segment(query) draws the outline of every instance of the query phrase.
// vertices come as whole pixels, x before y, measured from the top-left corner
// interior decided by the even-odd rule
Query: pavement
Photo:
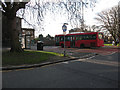
[[[0,67],[0,70],[8,70],[23,69],[27,68],[40,67],[46,65],[58,63],[68,61],[79,59],[83,59],[98,55],[98,54],[94,52],[96,51],[90,52],[77,52],[78,49],[76,48],[72,49],[74,48],[70,48],[69,50],[69,47],[66,51],[66,52],[69,56],[70,57],[65,57],[61,59],[58,59],[51,61],[48,60],[45,62],[37,64],[25,65],[14,66]],[[64,49],[59,47],[53,46],[51,47],[47,46],[43,48],[44,51],[48,51],[52,52],[63,53]],[[36,46],[32,46],[31,49],[32,50],[37,50]],[[11,49],[9,48],[4,48],[1,50],[5,51]],[[117,47],[106,47],[109,48],[119,48]],[[105,46],[104,48],[106,48]]]

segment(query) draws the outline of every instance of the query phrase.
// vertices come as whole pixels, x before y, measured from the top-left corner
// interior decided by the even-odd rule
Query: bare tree
[[[85,20],[84,22],[84,10],[85,8],[89,8],[93,9],[94,8],[96,3],[97,3],[97,0],[66,0],[66,2],[63,2],[59,5],[64,5],[64,7],[65,7],[68,18],[68,20],[73,28],[81,28],[82,24],[84,24]]]
[[[82,11],[83,13],[82,9],[83,7],[86,8],[92,8],[93,10],[93,6],[94,7],[97,0],[84,0],[84,3],[83,0],[56,0],[52,2],[49,1],[49,0],[45,2],[43,1],[45,0],[37,0],[33,1],[36,3],[34,5],[28,4],[30,5],[26,5],[26,9],[24,10],[25,11],[21,10],[23,14],[23,12],[26,13],[22,15],[22,18],[30,25],[35,28],[36,26],[40,26],[40,27],[42,31],[42,27],[44,30],[43,23],[44,25],[44,20],[46,16],[46,14],[50,12],[53,17],[54,17],[59,14],[60,15],[64,17],[66,17],[66,21],[70,22],[70,25],[74,28],[80,28],[81,24],[83,20],[82,19],[83,14]],[[34,21],[34,23],[28,20],[28,13],[32,14],[29,16],[32,21]],[[87,2],[89,4],[87,5]],[[90,7],[86,7],[88,6],[89,6]],[[27,14],[27,18],[26,16]],[[36,16],[36,20],[35,18]]]
[[[19,2],[19,0],[16,0],[16,2],[12,2],[12,0],[9,1],[11,2],[3,2],[0,0],[1,4],[0,11],[2,11],[3,15],[7,17],[8,22],[7,26],[10,30],[11,42],[11,51],[15,51],[20,52],[22,51],[19,41],[18,32],[16,29],[16,13],[19,9],[21,13],[21,17],[31,26],[35,29],[35,27],[36,29],[39,25],[41,29],[45,29],[42,26],[44,21],[45,15],[46,15],[48,11],[55,15],[56,14],[66,14],[67,17],[65,17],[69,19],[67,20],[70,21],[74,28],[76,24],[76,27],[80,27],[78,26],[81,25],[82,18],[81,17],[82,13],[81,12],[82,4],[86,5],[85,4],[85,3],[89,1],[90,3],[89,2],[90,7],[94,6],[94,3],[96,3],[96,0],[85,0],[84,4],[83,2],[83,0],[79,1],[80,0],[59,0],[56,2],[52,1],[54,2],[49,2],[49,0],[46,2],[43,1],[45,0],[35,0],[35,4],[33,5],[29,3],[30,4],[26,4],[30,1],[28,0],[21,0],[24,2]],[[22,9],[23,8],[24,8],[26,9]],[[32,21],[34,22],[29,22]],[[25,7],[26,5],[26,8]]]
[[[105,11],[103,11],[97,14],[98,17],[94,18],[101,23],[100,28],[101,26],[101,30],[105,31],[104,30],[110,31],[109,32],[112,36],[115,42],[115,46],[119,38],[119,40],[120,40],[118,32],[118,7],[112,7],[112,8]]]
[[[9,28],[6,29],[9,29],[10,33],[11,43],[11,51],[14,52],[22,52],[23,51],[20,45],[18,34],[18,30],[16,30],[16,13],[19,9],[24,8],[25,8],[25,4],[26,4],[30,1],[28,0],[24,0],[21,2],[18,0],[14,1],[16,2],[9,1],[8,3],[8,0],[5,0],[5,2],[3,2],[0,0],[1,4],[1,8],[0,11],[2,11],[2,13],[6,18],[8,24],[5,26]]]

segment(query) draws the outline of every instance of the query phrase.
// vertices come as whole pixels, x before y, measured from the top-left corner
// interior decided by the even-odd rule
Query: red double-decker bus
[[[83,33],[69,34],[65,35],[65,46],[68,47],[77,47],[81,48],[86,47],[99,47],[104,46],[103,33],[101,32],[90,32],[88,33]],[[62,34],[60,35],[55,35],[55,40],[56,44],[55,42],[56,46],[58,46],[64,47],[64,35]]]

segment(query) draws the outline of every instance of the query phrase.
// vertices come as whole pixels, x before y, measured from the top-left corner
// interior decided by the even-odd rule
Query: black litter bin
[[[43,50],[43,42],[42,41],[38,41],[37,44],[37,50]]]

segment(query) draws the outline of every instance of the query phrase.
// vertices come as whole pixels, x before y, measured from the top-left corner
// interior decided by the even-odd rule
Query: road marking
[[[119,62],[111,61],[106,61],[93,59],[88,59],[90,60],[86,59],[78,59],[77,61],[87,62],[92,63],[98,64],[102,64],[110,66],[118,67],[120,64]]]
[[[108,55],[111,55],[117,53],[115,52],[112,53]]]
[[[117,53],[117,51],[113,52],[106,52],[100,54],[103,56],[111,55]]]
[[[92,56],[88,58],[85,59],[90,59],[95,57],[96,56]]]
[[[67,64],[70,62],[61,62]]]

